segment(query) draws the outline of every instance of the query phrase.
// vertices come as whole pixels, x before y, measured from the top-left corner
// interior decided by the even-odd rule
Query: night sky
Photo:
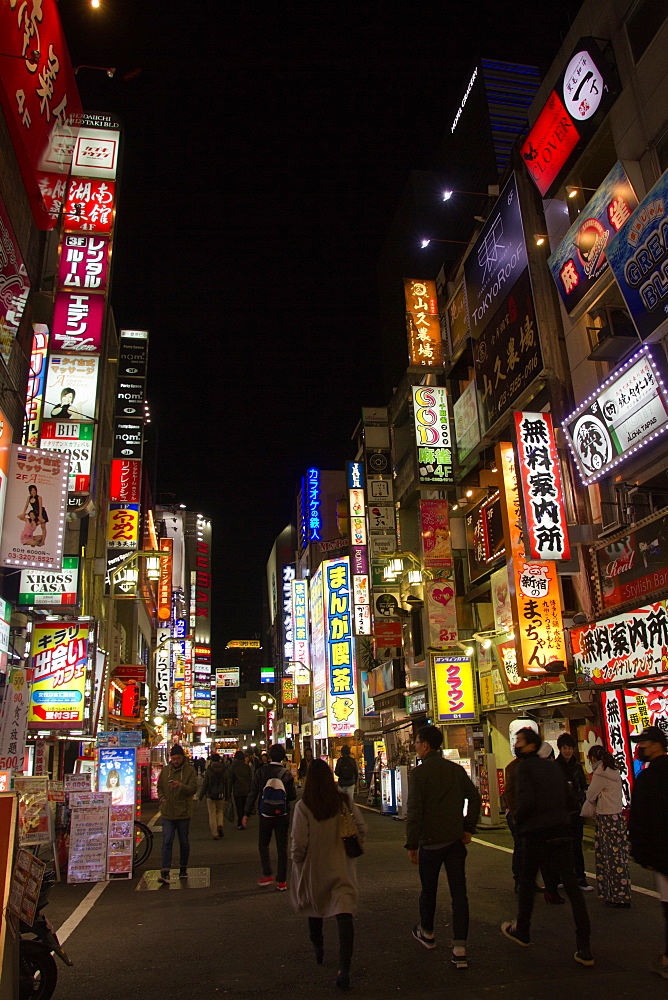
[[[518,0],[512,6],[473,2],[266,3],[103,0],[97,11],[85,0],[61,0],[59,5],[74,66],[116,67],[113,79],[99,70],[81,68],[77,77],[85,109],[116,114],[124,125],[124,149],[115,241],[112,303],[118,327],[150,330],[149,399],[157,451],[157,499],[184,504],[213,518],[215,644],[260,632],[265,566],[274,538],[291,518],[295,484],[308,465],[337,469],[352,457],[350,438],[364,405],[386,405],[389,397],[381,366],[376,267],[381,247],[411,169],[443,169],[437,151],[478,56],[535,64],[545,72],[579,3],[548,5]]]

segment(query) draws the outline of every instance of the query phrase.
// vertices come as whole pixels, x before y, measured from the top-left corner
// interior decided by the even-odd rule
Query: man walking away
[[[638,774],[634,785],[631,802],[629,829],[632,856],[637,863],[653,872],[664,915],[665,933],[664,952],[651,964],[651,969],[663,978],[668,980],[668,757],[667,753],[668,739],[665,732],[657,726],[651,726],[644,729],[639,736],[630,738],[637,744],[636,758],[642,761],[648,761],[649,765]]]
[[[358,769],[356,761],[351,755],[351,750],[349,745],[345,744],[341,749],[341,754],[336,764],[335,771],[335,775],[338,780],[338,786],[341,791],[347,793],[353,803],[354,799],[354,791],[358,778]]]
[[[566,893],[570,901],[576,928],[576,951],[573,959],[580,964],[590,966],[595,963],[590,950],[590,923],[583,895],[576,879],[573,856],[573,830],[570,819],[573,802],[572,794],[557,762],[539,756],[542,739],[533,729],[523,728],[516,734],[515,751],[522,760],[517,770],[516,791],[516,808],[513,816],[518,835],[523,838],[523,862],[520,877],[518,917],[516,921],[503,923],[500,928],[506,937],[525,947],[530,944],[530,927],[534,898],[534,885],[538,869],[558,871],[561,875]]]
[[[236,809],[238,829],[243,829],[242,821],[246,799],[250,791],[253,774],[251,766],[245,762],[243,751],[237,750],[234,756],[234,760],[230,768],[229,775],[231,782],[231,790]]]
[[[272,834],[276,836],[277,858],[276,890],[283,891],[287,890],[287,855],[289,820],[289,802],[296,800],[296,791],[292,774],[281,763],[286,753],[284,745],[276,744],[269,748],[269,762],[263,765],[256,771],[246,802],[242,824],[244,828],[259,795],[259,827],[258,844],[263,874],[258,881],[259,886],[272,886],[274,882],[269,850]]]
[[[193,808],[193,797],[197,790],[197,776],[194,768],[185,758],[184,749],[176,743],[170,750],[170,763],[163,768],[158,780],[158,791],[163,835],[161,872],[158,881],[164,884],[169,884],[174,836],[178,833],[180,852],[180,865],[179,878],[187,878],[187,868],[190,850],[189,839],[189,826]]]
[[[575,872],[578,883],[582,891],[592,891],[593,887],[586,880],[583,850],[583,838],[584,824],[580,812],[586,796],[588,786],[584,770],[576,754],[577,745],[575,739],[568,733],[563,733],[558,737],[557,746],[559,753],[555,761],[560,767],[573,793],[572,800],[571,822],[574,832],[573,848]]]
[[[436,726],[428,725],[419,730],[415,744],[416,751],[422,763],[409,774],[406,848],[412,863],[418,865],[422,889],[419,901],[420,921],[412,930],[414,938],[430,950],[435,947],[434,922],[440,867],[445,866],[452,902],[454,942],[451,962],[457,969],[468,968],[466,952],[469,918],[465,871],[466,845],[475,831],[481,804],[480,794],[461,766],[443,757],[441,750],[444,735]]]
[[[227,767],[218,753],[212,753],[210,759],[209,765],[206,770],[199,795],[200,802],[206,795],[209,823],[213,839],[218,840],[224,837],[224,803],[229,794],[229,780],[227,774]]]

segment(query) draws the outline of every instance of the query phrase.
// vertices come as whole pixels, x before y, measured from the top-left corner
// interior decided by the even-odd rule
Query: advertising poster
[[[65,513],[69,472],[69,457],[61,453],[12,445],[0,555],[0,566],[26,566],[59,570],[62,566]]]
[[[665,303],[666,287],[666,221],[668,217],[668,171],[666,171],[621,228],[610,241],[606,253],[616,280],[641,339],[645,340],[666,321]]]
[[[0,536],[3,529],[11,454],[13,431],[10,423],[1,409],[0,412]]]
[[[82,792],[70,794],[71,822],[67,883],[102,881],[107,880],[109,816],[111,801],[111,793]]]
[[[548,261],[548,266],[567,311],[571,312],[608,269],[606,250],[608,243],[629,219],[638,202],[628,177],[621,163],[617,162],[580,214]]]
[[[494,617],[494,627],[498,630],[503,630],[509,633],[513,632],[512,606],[510,598],[508,574],[507,566],[503,566],[491,574],[490,581],[492,606]]]
[[[46,864],[27,850],[22,849],[17,852],[12,881],[10,889],[9,908],[19,919],[32,926],[36,911]]]
[[[405,279],[404,284],[406,311],[406,320],[409,348],[409,364],[415,367],[441,367],[443,363],[442,340],[436,286],[435,280]]]
[[[17,668],[10,671],[4,690],[0,720],[0,770],[22,770],[25,753],[30,690],[26,669]]]
[[[429,569],[437,571],[439,576],[446,577],[451,576],[453,566],[448,511],[448,502],[444,500],[420,500],[419,505],[419,521],[421,534],[424,566]]]
[[[452,655],[435,655],[431,657],[433,688],[436,700],[435,723],[453,723],[477,719],[472,665],[469,656],[454,654]]]
[[[32,653],[33,678],[28,723],[30,729],[68,729],[79,730],[87,728],[89,722],[86,710],[85,690],[89,656],[89,629],[87,624],[73,622],[72,624],[58,623],[36,623],[33,628]]]
[[[30,290],[30,282],[11,223],[2,199],[0,199],[0,354],[4,363],[8,365],[13,343],[18,330]]]
[[[64,422],[85,421],[90,422],[95,420],[99,357],[92,355],[78,355],[52,354],[49,359],[45,392],[44,419]]]
[[[47,776],[25,777],[16,776],[14,780],[14,790],[18,793],[19,803],[19,844],[23,846],[49,843],[53,840],[52,831],[52,815],[48,792],[48,780]]]
[[[76,422],[43,421],[40,442],[41,449],[57,451],[70,456],[68,488],[69,492],[86,493],[90,491],[90,478],[93,447],[94,423]]]
[[[79,556],[64,556],[62,571],[49,571],[34,569],[21,571],[18,604],[24,606],[74,606],[78,601]]]
[[[478,411],[477,390],[474,378],[463,391],[453,407],[453,412],[458,459],[461,464],[480,441],[480,432]]]
[[[518,461],[528,538],[528,556],[533,559],[569,560],[570,550],[562,479],[551,417],[549,413],[535,412],[515,412]]]
[[[217,667],[215,671],[216,683],[216,688],[235,688],[239,687],[240,679],[240,669],[237,667]]]
[[[97,791],[111,793],[111,805],[134,806],[136,797],[136,749],[132,747],[107,747],[109,748],[98,748]]]
[[[623,536],[617,536],[594,548],[595,561],[602,608],[612,608],[668,587],[668,514],[663,514]]]
[[[578,684],[590,687],[643,679],[668,672],[668,617],[665,600],[593,624],[571,630],[570,635],[575,675]]]
[[[458,630],[454,582],[442,581],[429,581],[424,584],[425,589],[429,628],[429,646],[439,648],[458,642]]]
[[[419,477],[421,483],[453,483],[453,462],[451,432],[446,388],[431,386],[412,386],[414,419]]]
[[[323,563],[323,584],[325,611],[325,643],[327,667],[327,699],[328,733],[330,737],[352,735],[359,726],[356,681],[356,668],[354,650],[350,561],[348,557],[334,560],[328,560]]]
[[[126,875],[130,877],[132,873],[134,846],[134,805],[111,804],[109,818],[108,843],[108,854],[107,869],[110,876]]]
[[[526,268],[515,282],[512,292],[505,291],[495,312],[489,314],[486,325],[474,347],[475,368],[479,407],[483,431],[489,429],[514,403],[543,370],[543,362],[529,273]]]

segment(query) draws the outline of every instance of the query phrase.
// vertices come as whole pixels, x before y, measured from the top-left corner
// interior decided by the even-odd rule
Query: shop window
[[[640,60],[668,16],[665,0],[640,0],[630,15],[626,24],[627,35],[633,58],[636,63]]]

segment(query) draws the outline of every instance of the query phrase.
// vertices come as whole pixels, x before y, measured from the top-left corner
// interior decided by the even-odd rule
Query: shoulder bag
[[[344,803],[342,810],[339,816],[339,834],[343,842],[344,849],[348,857],[356,858],[362,855],[364,851],[358,836],[357,827],[352,813],[348,805]]]
[[[585,799],[580,812],[580,817],[587,819],[594,819],[597,814],[596,808],[596,804],[587,799]]]

